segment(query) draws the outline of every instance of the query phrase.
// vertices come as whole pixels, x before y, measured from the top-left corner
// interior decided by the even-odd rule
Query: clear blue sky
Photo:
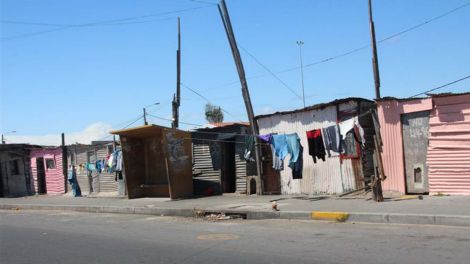
[[[176,68],[176,17],[181,16],[182,40],[182,82],[230,112],[233,116],[226,115],[226,120],[247,120],[235,66],[217,8],[206,4],[184,0],[1,0],[1,21],[19,21],[59,25],[1,24],[1,131],[17,130],[19,135],[40,135],[79,131],[96,122],[103,122],[118,128],[141,115],[142,107],[158,101],[162,104],[148,109],[157,116],[170,117],[172,96],[175,90]],[[272,71],[277,72],[299,65],[299,51],[295,41],[304,40],[303,57],[305,65],[370,43],[366,0],[227,0],[232,22],[239,45],[245,48]],[[457,79],[470,74],[470,5],[459,11],[412,31],[378,45],[383,96],[406,97]],[[370,48],[326,63],[304,68],[307,104],[314,104],[351,96],[374,98]],[[374,0],[374,13],[377,38],[381,39],[464,4],[469,0]],[[301,107],[301,101],[277,80],[271,76],[241,49],[243,61],[248,76],[263,76],[247,80],[256,114]],[[203,108],[206,102],[183,87],[182,92],[181,121],[199,124],[205,124]],[[202,6],[207,7],[179,13],[123,21],[113,25],[96,25],[68,28],[34,36],[14,38],[29,33],[60,28],[60,25],[76,25],[116,19],[149,15]],[[277,74],[290,87],[300,93],[300,71]],[[470,91],[470,79],[441,90],[456,92]],[[152,119],[155,123],[169,126],[169,122]]]

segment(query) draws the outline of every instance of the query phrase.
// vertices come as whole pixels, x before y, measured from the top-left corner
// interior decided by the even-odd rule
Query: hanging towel
[[[287,155],[289,153],[286,135],[273,135],[272,138],[271,142],[273,153],[273,168],[277,170],[283,170],[283,163],[284,159]]]
[[[89,172],[97,170],[96,169],[96,168],[94,163],[86,163],[86,168]]]
[[[292,164],[296,162],[299,157],[300,149],[300,139],[296,132],[292,134],[288,134],[286,135],[286,139],[288,147],[288,153],[289,153],[291,157],[289,161],[289,166],[290,168]]]
[[[276,150],[274,146],[274,145],[271,144],[270,147],[271,147],[273,163],[273,167],[275,170],[282,171],[284,169],[283,165],[283,161],[277,156],[276,155]]]
[[[284,160],[284,159],[287,155],[289,153],[288,148],[286,135],[273,135],[272,139],[272,143],[275,149],[275,153],[277,157],[279,157],[280,160]]]
[[[109,155],[108,162],[108,168],[112,168],[113,166],[113,162],[114,154],[110,154],[112,155]]]
[[[315,164],[317,162],[317,158],[322,159],[324,162],[326,153],[323,140],[321,129],[314,129],[316,130],[306,131],[309,148],[309,153],[313,158]]]
[[[118,171],[122,171],[123,165],[122,152],[120,149],[118,152],[117,150],[116,161],[116,166],[115,170]]]
[[[325,147],[329,157],[336,156],[338,156],[340,152],[340,136],[339,129],[337,125],[333,125],[322,129],[322,134]]]

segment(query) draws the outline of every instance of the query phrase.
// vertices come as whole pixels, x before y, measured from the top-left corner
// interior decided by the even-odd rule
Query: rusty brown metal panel
[[[163,144],[166,148],[165,151],[165,161],[167,165],[170,193],[171,199],[178,198],[189,197],[193,195],[192,166],[192,151],[191,134],[188,132],[171,129],[165,129],[163,136]]]

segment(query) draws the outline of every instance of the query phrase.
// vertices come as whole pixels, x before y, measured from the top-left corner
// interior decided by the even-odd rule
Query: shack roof
[[[115,130],[110,132],[111,134],[123,136],[140,137],[140,138],[147,137],[155,136],[159,134],[165,129],[170,129],[165,127],[151,124],[152,125],[145,125],[132,128],[128,128],[119,130]]]
[[[219,127],[236,126],[248,126],[250,125],[249,122],[219,122],[215,123],[208,124],[214,127]]]
[[[333,105],[337,105],[351,101],[364,102],[374,103],[375,102],[368,99],[357,97],[347,97],[349,98],[338,99],[331,101],[327,103],[323,103],[317,104],[303,108],[292,110],[275,112],[275,113],[260,115],[256,116],[255,119],[258,119],[271,116],[278,115],[282,115],[295,113],[313,110],[320,110]]]
[[[41,148],[42,146],[28,144],[26,143],[13,143],[11,144],[0,144],[0,150],[19,149],[17,148],[28,149],[37,148]]]
[[[376,99],[377,102],[388,101],[392,101],[392,100],[400,102],[412,101],[414,100],[427,99],[433,97],[439,97],[458,96],[466,95],[470,94],[470,92],[455,93],[447,92],[445,93],[440,93],[432,94],[434,93],[429,93],[425,94],[428,96],[420,97],[409,97],[405,98],[389,97],[383,97],[379,99]]]

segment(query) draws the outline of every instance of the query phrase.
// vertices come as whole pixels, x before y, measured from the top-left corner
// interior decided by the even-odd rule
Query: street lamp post
[[[4,144],[6,143],[4,137],[4,135],[14,133],[16,133],[16,131],[8,131],[10,132],[2,133],[1,136],[1,143]]]
[[[296,42],[299,47],[300,57],[300,64],[301,76],[301,80],[302,94],[303,106],[306,107],[305,100],[304,82],[303,71],[303,67],[302,50],[302,45],[305,43],[302,41],[298,41]]]
[[[144,125],[148,125],[147,118],[147,113],[146,108],[148,108],[155,105],[159,105],[161,103],[157,102],[155,103],[154,103],[144,107],[143,110]]]

